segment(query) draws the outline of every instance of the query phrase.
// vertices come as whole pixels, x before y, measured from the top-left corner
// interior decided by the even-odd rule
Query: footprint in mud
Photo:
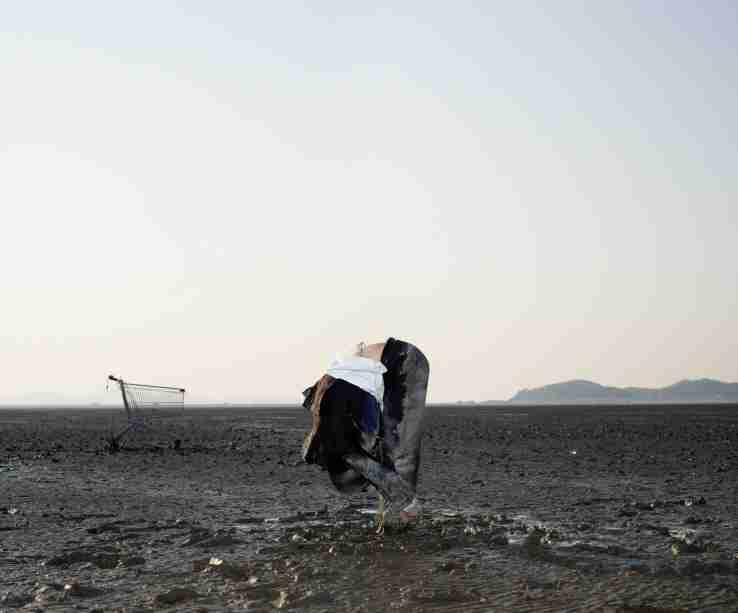
[[[196,591],[187,587],[176,587],[164,592],[160,593],[155,596],[153,600],[154,604],[158,606],[166,606],[177,605],[200,598],[202,596]]]
[[[191,529],[190,534],[180,543],[180,547],[216,548],[228,547],[242,543],[241,539],[234,536],[235,528],[212,531],[205,528],[196,527]]]
[[[92,547],[67,550],[60,554],[52,557],[46,560],[45,565],[51,567],[59,567],[66,568],[73,565],[89,563],[100,569],[112,569],[120,567],[132,567],[142,565],[146,563],[146,559],[142,556],[123,550],[112,548],[106,548]]]

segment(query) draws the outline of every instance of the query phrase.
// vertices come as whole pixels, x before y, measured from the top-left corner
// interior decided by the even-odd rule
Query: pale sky
[[[430,401],[507,399],[519,389],[580,377],[611,385],[664,386],[684,378],[738,379],[738,4],[731,1],[545,2],[300,2],[0,0],[0,316],[0,402],[105,399],[105,378],[110,372],[134,381],[187,387],[190,400],[295,402],[338,352],[393,336],[418,344],[431,361]]]

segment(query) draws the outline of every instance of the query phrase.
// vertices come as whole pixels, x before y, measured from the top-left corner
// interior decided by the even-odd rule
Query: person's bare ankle
[[[416,496],[414,497],[410,504],[403,508],[399,513],[399,515],[401,522],[406,523],[417,521],[422,511],[422,507]]]

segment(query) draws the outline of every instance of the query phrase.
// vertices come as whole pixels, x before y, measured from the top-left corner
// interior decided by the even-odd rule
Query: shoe
[[[399,513],[400,520],[406,524],[417,521],[422,513],[422,506],[417,497],[414,497],[411,503],[402,509]]]
[[[398,512],[396,512],[390,507],[388,507],[383,497],[380,494],[379,507],[377,513],[377,534],[383,534],[387,525],[393,528],[404,528],[417,523],[422,513],[422,506],[417,497],[414,497],[411,502]]]

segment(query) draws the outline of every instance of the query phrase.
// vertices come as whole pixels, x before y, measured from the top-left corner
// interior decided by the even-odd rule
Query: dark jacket
[[[302,406],[308,405],[314,416],[317,414],[317,423],[314,417],[314,431],[309,434],[304,447],[303,457],[306,462],[319,464],[332,473],[343,472],[348,468],[343,460],[344,455],[364,450],[364,434],[377,435],[380,427],[379,405],[369,393],[350,383],[339,379],[333,379],[327,384],[319,382],[304,392],[307,401]]]

